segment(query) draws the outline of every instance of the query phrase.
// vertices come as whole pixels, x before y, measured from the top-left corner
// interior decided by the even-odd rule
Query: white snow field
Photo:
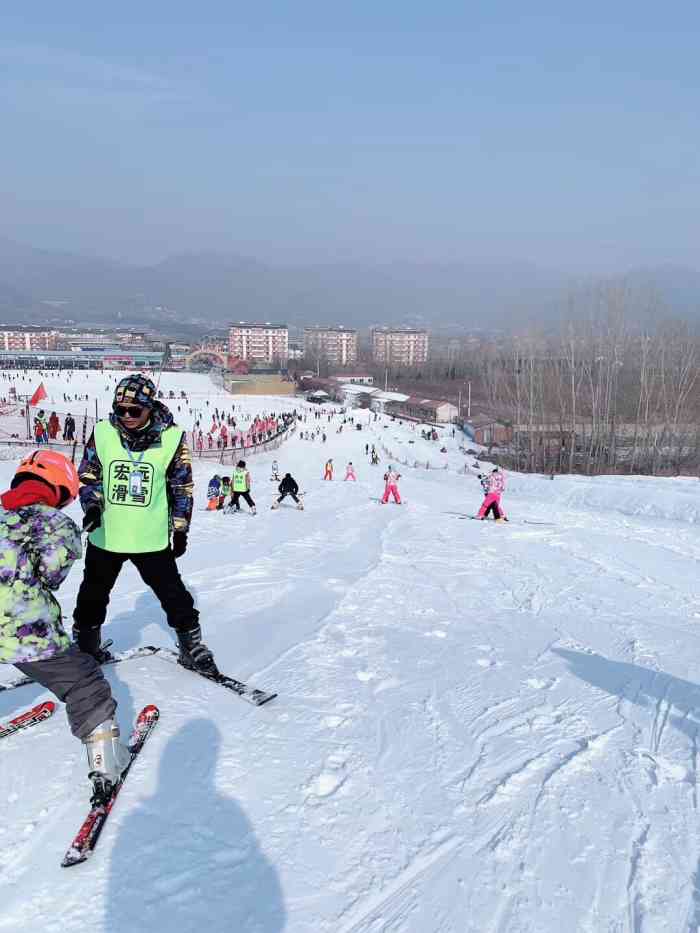
[[[51,720],[0,742],[0,931],[40,933],[195,933],[570,933],[688,931],[700,928],[700,827],[697,778],[700,717],[700,484],[692,479],[510,477],[504,502],[510,524],[461,520],[479,507],[481,488],[473,475],[402,468],[403,506],[377,504],[384,469],[367,464],[365,442],[408,447],[416,432],[397,424],[368,428],[366,411],[361,432],[333,421],[326,444],[293,438],[275,452],[250,459],[258,516],[202,512],[212,464],[196,463],[196,509],[181,572],[196,595],[205,637],[223,671],[280,694],[261,709],[155,656],[106,668],[124,726],[146,702],[159,704],[162,719],[128,779],[91,860],[67,871],[58,865],[86,810],[89,793],[83,750],[69,733],[61,706]],[[130,566],[117,582],[105,631],[119,649],[174,642],[160,607]],[[276,487],[269,479],[273,458],[305,489],[305,511],[270,507]],[[29,685],[0,695],[0,720],[5,720],[48,694]],[[76,565],[58,596],[69,621],[82,570]],[[211,388],[205,377],[165,375],[164,385],[200,386],[203,399]],[[320,479],[328,455],[337,465],[333,483]],[[342,482],[347,460],[356,464],[358,483]],[[258,412],[265,401],[228,399]],[[450,436],[448,460],[465,463]],[[423,458],[442,444],[415,443]],[[4,462],[0,478],[7,485],[13,464]]]

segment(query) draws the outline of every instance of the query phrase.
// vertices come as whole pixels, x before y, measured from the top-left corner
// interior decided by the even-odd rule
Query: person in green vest
[[[79,495],[84,514],[83,528],[88,534],[84,573],[74,612],[73,636],[79,647],[102,662],[109,658],[102,645],[101,628],[105,620],[110,593],[125,562],[130,561],[159,600],[177,637],[182,665],[212,675],[217,671],[212,653],[203,642],[198,612],[175,564],[186,551],[193,500],[191,456],[182,429],[175,425],[170,410],[158,400],[155,384],[144,375],[136,374],[123,378],[116,387],[110,418],[97,422],[85,449],[78,472],[81,484]]]
[[[251,482],[250,474],[246,467],[245,461],[239,460],[234,470],[232,480],[232,490],[230,507],[236,511],[241,511],[239,501],[241,496],[249,506],[252,514],[256,514],[256,506],[250,494]]]

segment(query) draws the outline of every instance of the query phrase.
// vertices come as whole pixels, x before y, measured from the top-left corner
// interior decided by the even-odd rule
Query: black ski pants
[[[72,646],[63,653],[45,660],[19,663],[13,666],[52,692],[58,699],[66,704],[66,713],[72,733],[82,741],[99,725],[113,716],[117,705],[99,664],[92,655],[82,652],[76,646]]]
[[[110,594],[125,561],[132,561],[145,584],[152,589],[166,614],[168,623],[176,632],[190,631],[198,625],[199,614],[194,605],[194,600],[181,579],[174,556],[170,547],[160,551],[140,554],[124,554],[107,551],[88,543],[86,551],[84,573],[73,616],[78,629],[88,630],[102,625],[105,620]]]
[[[280,504],[288,495],[292,497],[294,501],[298,504],[300,500],[299,499],[296,493],[292,492],[291,490],[287,490],[280,495],[277,500]]]
[[[484,518],[488,519],[489,513],[493,512],[494,519],[498,520],[501,516],[501,512],[499,508],[497,503],[495,501],[490,504],[485,513]]]
[[[246,501],[250,508],[254,508],[255,504],[249,492],[234,491],[232,494],[231,505],[240,511],[240,506],[239,501],[241,497]]]

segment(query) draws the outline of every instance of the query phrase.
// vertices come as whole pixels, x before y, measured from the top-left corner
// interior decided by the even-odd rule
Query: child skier
[[[230,494],[231,490],[231,478],[227,476],[223,476],[221,482],[221,486],[218,505],[217,507],[220,511],[224,508],[226,499]]]
[[[59,604],[51,592],[59,587],[82,552],[80,532],[73,520],[60,511],[77,497],[79,481],[75,466],[61,453],[38,449],[21,461],[8,490],[0,496],[0,543],[3,559],[0,569],[0,663],[9,663],[55,694],[65,705],[71,732],[86,745],[90,779],[93,783],[93,800],[104,800],[130,760],[128,749],[119,740],[120,732],[114,718],[116,701],[96,659],[71,643],[63,628]]]
[[[207,500],[208,498],[207,510],[216,510],[220,507],[219,503],[221,488],[221,477],[217,474],[210,479],[207,490]]]
[[[232,490],[230,504],[230,508],[239,512],[241,511],[239,501],[242,496],[249,506],[252,514],[256,514],[256,506],[250,494],[251,482],[250,474],[246,467],[245,461],[239,460],[233,473]]]
[[[384,475],[385,485],[385,489],[381,504],[387,504],[389,500],[390,495],[393,497],[396,504],[401,504],[401,498],[398,489],[398,481],[401,475],[397,472],[389,464],[387,471]]]
[[[486,520],[490,512],[493,512],[496,521],[508,521],[502,508],[501,503],[501,496],[505,489],[505,476],[496,466],[491,473],[486,477],[482,477],[482,488],[484,488],[485,496],[477,516],[481,520]]]
[[[344,479],[346,481],[350,480],[357,481],[356,474],[352,462],[348,462],[346,469],[346,473]]]
[[[298,497],[298,485],[290,473],[286,473],[278,488],[280,495],[271,506],[272,510],[277,509],[286,496],[290,495],[297,504],[298,510],[303,510],[304,506]]]
[[[323,479],[326,480],[333,480],[333,461],[334,460],[330,459],[326,462]]]
[[[279,469],[277,461],[273,460],[271,468],[271,480],[279,482],[280,481],[279,474]]]

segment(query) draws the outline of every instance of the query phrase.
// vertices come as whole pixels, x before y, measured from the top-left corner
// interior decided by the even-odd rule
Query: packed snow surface
[[[203,512],[211,463],[195,462],[196,503],[188,551],[179,564],[200,608],[204,635],[223,671],[280,694],[260,709],[155,656],[104,668],[117,696],[123,727],[146,702],[159,704],[162,719],[131,773],[91,861],[68,871],[58,864],[84,814],[89,792],[82,749],[69,733],[62,708],[47,722],[1,741],[0,753],[0,931],[224,933],[497,933],[697,931],[700,921],[700,828],[697,780],[700,713],[700,542],[697,480],[510,476],[504,502],[510,524],[464,520],[481,502],[477,471],[447,430],[438,443],[423,441],[415,429],[362,414],[360,432],[339,417],[299,425],[326,429],[327,443],[291,438],[279,450],[249,459],[258,516]],[[129,566],[115,587],[105,633],[119,649],[173,641],[158,603]],[[372,468],[364,445],[381,442],[398,455],[437,460],[444,442],[448,470],[400,468],[404,505],[377,505],[387,460]],[[249,412],[307,406],[292,399],[223,398],[203,376],[164,375],[164,384]],[[273,458],[294,475],[305,494],[305,510],[269,508],[277,486],[269,480]],[[0,694],[2,722],[47,695],[32,686]],[[76,566],[58,596],[69,620],[82,571]],[[334,482],[321,481],[328,456],[336,463]],[[358,483],[342,481],[348,459],[356,466]],[[91,373],[85,383],[102,392],[105,377]],[[4,462],[0,477],[7,484],[13,464]]]

